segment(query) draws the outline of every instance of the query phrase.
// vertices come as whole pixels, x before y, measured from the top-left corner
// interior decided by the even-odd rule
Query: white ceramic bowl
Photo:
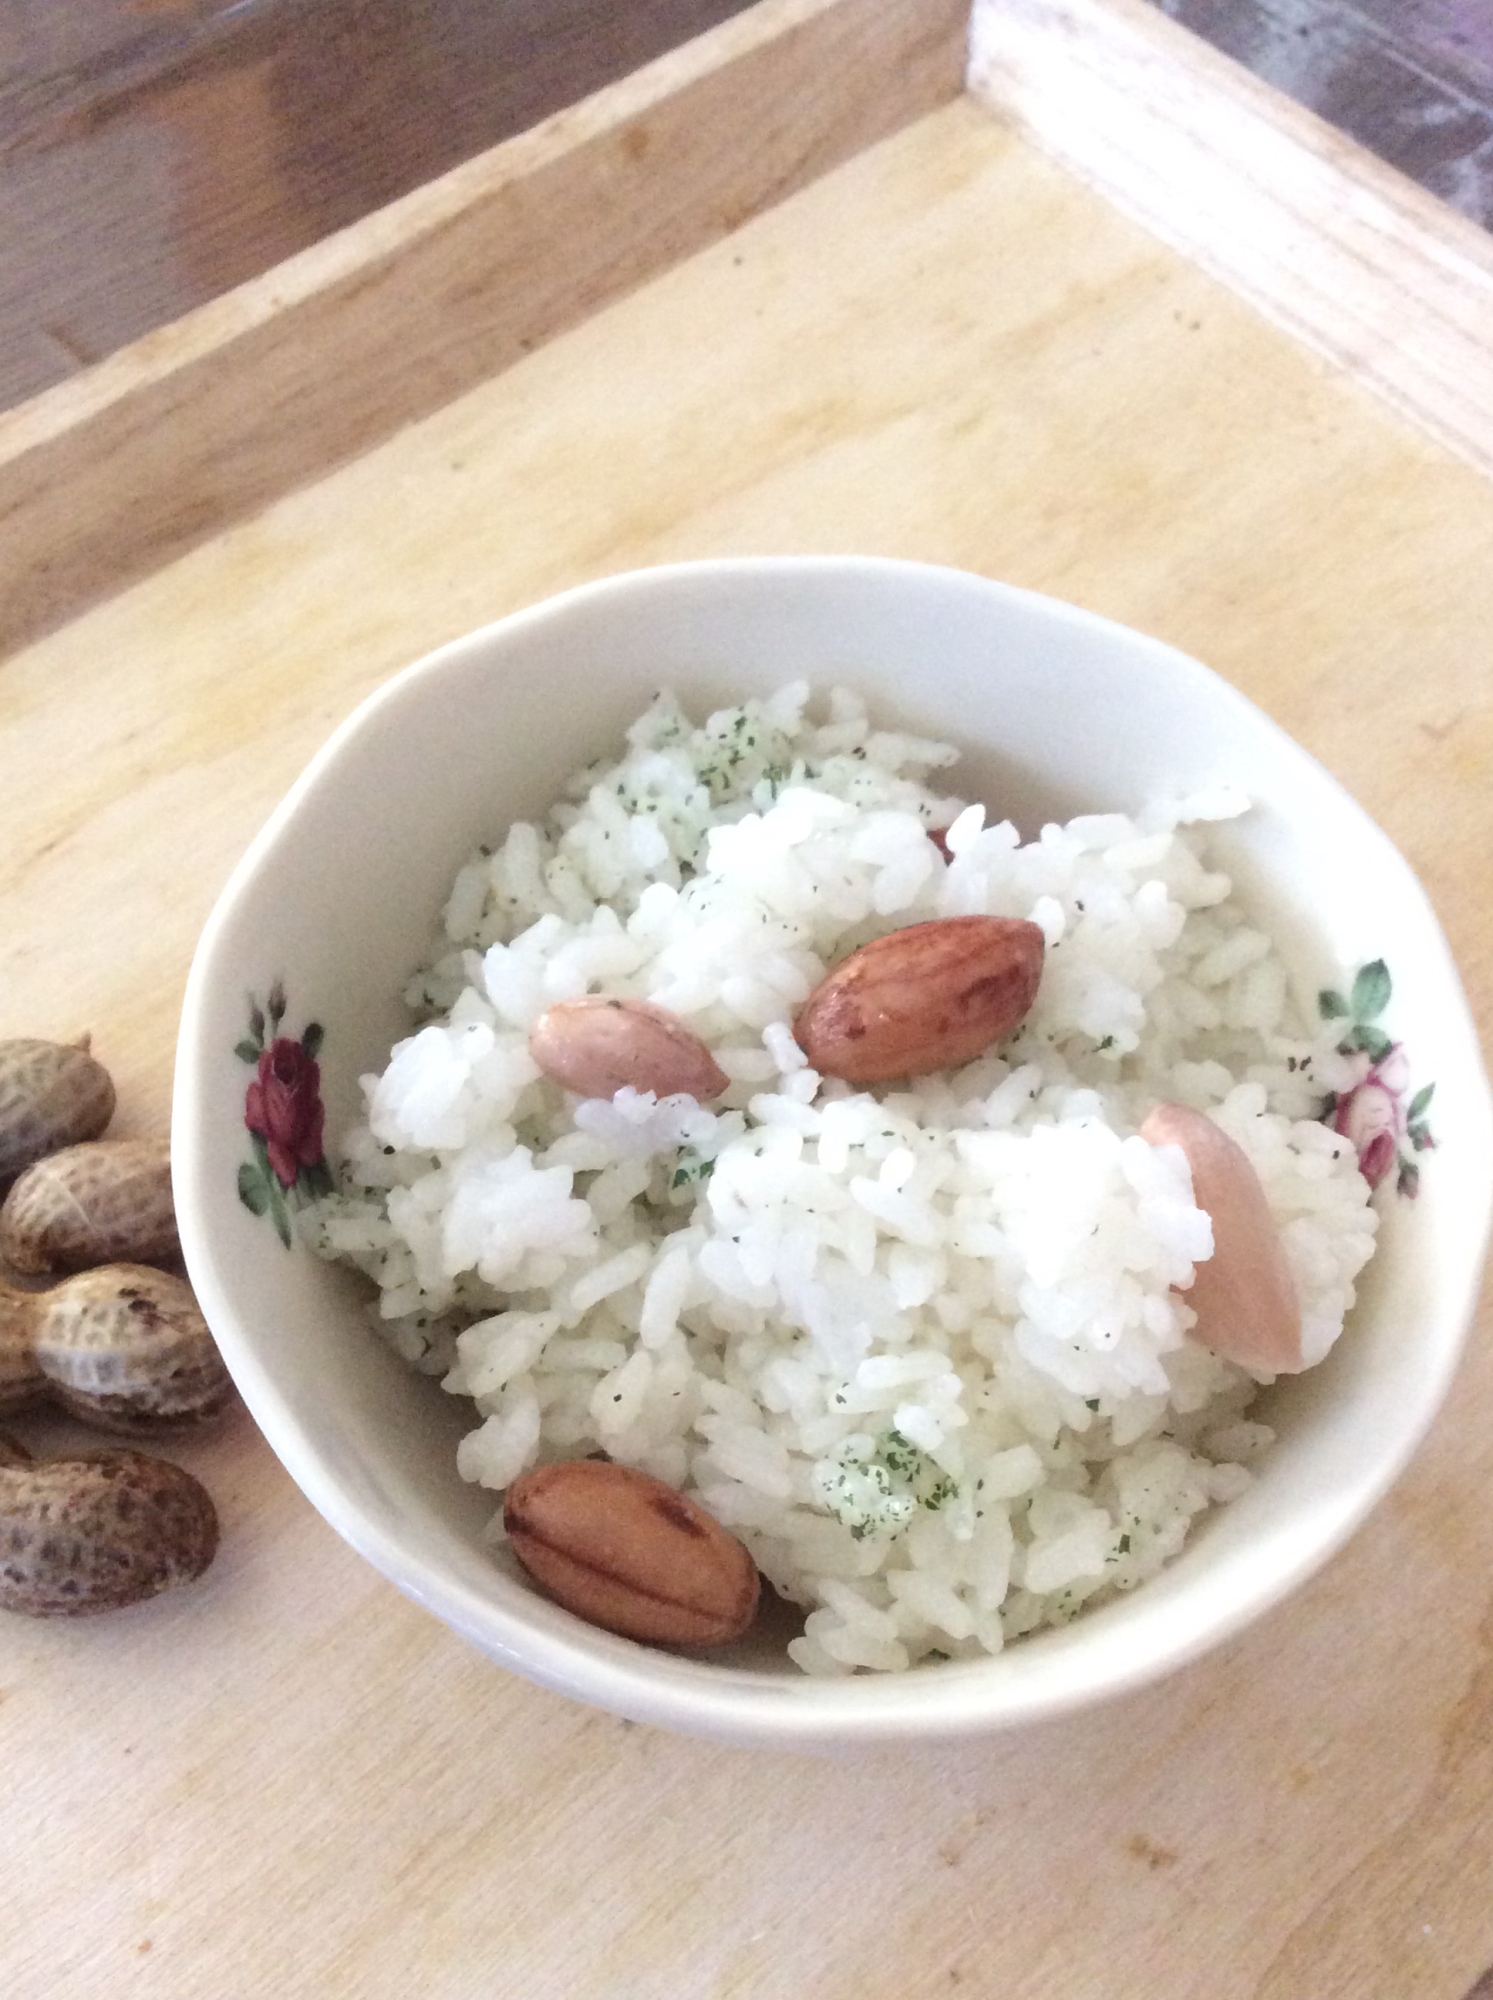
[[[1058,603],[962,573],[870,558],[719,561],[636,572],[575,590],[449,645],[383,686],[336,732],[271,818],[222,893],[193,963],[181,1029],[173,1129],[178,1211],[190,1275],[246,1402],[286,1467],[329,1522],[390,1579],[504,1667],[631,1717],[729,1739],[805,1747],[947,1736],[1051,1716],[1148,1681],[1239,1630],[1317,1568],[1362,1520],[1406,1463],[1448,1389],[1475,1299],[1493,1189],[1493,1121],[1475,1033],[1448,950],[1424,894],[1396,849],[1328,774],[1227,683],[1160,643]],[[240,1172],[257,1185],[244,1115],[249,998],[284,987],[283,1036],[317,1021],[329,1128],[353,1116],[359,1074],[380,1067],[407,1023],[397,994],[426,953],[454,870],[475,846],[549,804],[567,773],[606,750],[662,683],[696,708],[722,705],[800,675],[863,689],[879,717],[964,746],[957,784],[1034,832],[1046,817],[1137,806],[1149,795],[1231,780],[1257,802],[1233,831],[1230,863],[1285,944],[1306,993],[1382,956],[1395,979],[1388,1026],[1409,1052],[1417,1082],[1436,1080],[1435,1137],[1417,1202],[1381,1195],[1385,1226],[1347,1333],[1324,1366],[1269,1392],[1279,1441],[1252,1491],[1206,1520],[1173,1567],[1133,1594],[989,1659],[826,1683],[801,1676],[771,1633],[717,1658],[671,1655],[593,1629],[539,1596],[481,1541],[495,1498],[461,1484],[453,1453],[471,1410],[402,1366],[364,1322],[360,1281],[279,1240],[239,1195]]]

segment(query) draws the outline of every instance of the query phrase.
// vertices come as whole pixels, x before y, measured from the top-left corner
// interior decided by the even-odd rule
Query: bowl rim
[[[733,1742],[806,1749],[952,1739],[1052,1719],[1133,1692],[1208,1654],[1278,1605],[1330,1559],[1374,1510],[1418,1450],[1446,1398],[1470,1334],[1493,1217],[1493,1181],[1483,1193],[1480,1230],[1457,1293],[1457,1336],[1444,1338],[1391,1450],[1381,1451],[1374,1476],[1312,1541],[1200,1628],[1183,1623],[1126,1662],[1086,1672],[1083,1648],[1060,1646],[1066,1630],[1027,1635],[1019,1654],[1050,1669],[1010,1671],[1011,1654],[920,1667],[913,1673],[794,1679],[645,1647],[596,1630],[536,1597],[537,1611],[509,1612],[452,1576],[432,1577],[427,1563],[366,1517],[306,1439],[240,1319],[213,1252],[202,1152],[204,1081],[200,1025],[215,976],[217,954],[249,886],[292,829],[303,802],[384,706],[474,653],[633,592],[815,575],[840,581],[913,579],[1022,604],[1044,618],[1144,650],[1274,739],[1276,748],[1314,770],[1421,904],[1440,953],[1435,982],[1476,1050],[1478,1038],[1462,981],[1429,898],[1405,858],[1341,782],[1246,695],[1196,658],[1137,629],[1057,598],[948,565],[864,554],[710,557],[627,570],[576,584],[448,640],[380,682],[333,729],[263,823],[219,892],[194,952],[182,1005],[173,1094],[171,1141],[174,1192],[187,1271],[246,1405],[294,1482],[341,1537],[401,1591],[501,1665],[551,1689],[639,1721]],[[1493,1099],[1479,1058],[1474,1115],[1493,1136]],[[1104,1611],[1098,1606],[1076,1623],[1088,1630]]]

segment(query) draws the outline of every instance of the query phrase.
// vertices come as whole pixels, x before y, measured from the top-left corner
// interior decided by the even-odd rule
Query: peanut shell
[[[218,1542],[217,1516],[210,1497],[197,1481],[177,1466],[133,1452],[111,1452],[51,1462],[28,1461],[11,1446],[0,1451],[0,1609],[37,1617],[88,1615],[132,1604],[197,1578],[211,1562]]]
[[[78,1144],[34,1163],[18,1178],[0,1208],[0,1258],[16,1271],[29,1274],[80,1269],[112,1262],[156,1262],[179,1254],[170,1176],[169,1147],[165,1140],[101,1141]]]
[[[195,1426],[220,1414],[235,1397],[232,1381],[188,1285],[178,1277],[146,1266],[114,1264],[76,1274],[50,1291],[30,1297],[34,1312],[31,1352],[44,1389],[56,1403],[97,1429],[136,1435]]]
[[[88,1053],[86,1046],[66,1046],[39,1039],[17,1039],[0,1042],[0,1184],[10,1179],[37,1160],[70,1145],[97,1137],[107,1126],[115,1106],[115,1089],[107,1070]]]
[[[36,1362],[32,1341],[36,1295],[0,1289],[0,1417],[18,1414],[47,1400],[47,1383]]]

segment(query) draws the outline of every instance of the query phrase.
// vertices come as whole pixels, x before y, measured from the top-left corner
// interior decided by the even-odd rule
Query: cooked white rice
[[[1208,823],[1245,811],[1244,798],[1222,792],[1044,827],[1035,841],[926,784],[955,758],[946,746],[874,730],[856,696],[836,690],[817,724],[801,683],[693,726],[666,694],[631,729],[621,762],[585,771],[542,825],[520,823],[460,872],[445,912],[443,952],[410,990],[423,1023],[364,1084],[368,1120],[344,1136],[338,1192],[317,1210],[318,1246],[376,1279],[382,1327],[404,1356],[474,1402],[479,1421],[457,1452],[460,1474],[498,1492],[533,1463],[601,1451],[686,1489],[745,1541],[770,1583],[809,1614],[791,1657],[812,1675],[977,1655],[1144,1579],[1177,1553],[1197,1516],[1243,1492],[1272,1433],[1247,1415],[1258,1381],[1186,1339],[1193,1315],[1178,1292],[1213,1245],[1181,1151],[1140,1140],[1139,1122],[1163,1098],[1205,1109],[1244,1147],[1263,1181],[1301,1298],[1307,1360],[1320,1360],[1339,1333],[1378,1220],[1350,1145],[1316,1119],[1340,1058],[1296,1009],[1280,957],[1208,860]],[[1049,944],[1036,1007],[1008,1043],[961,1070],[871,1092],[814,1074],[791,1036],[792,1015],[830,965],[870,938],[921,919],[976,913],[1032,918]],[[547,1004],[596,992],[644,997],[676,1012],[708,1043],[732,1087],[712,1105],[627,1092],[579,1102],[535,1070],[527,1031]],[[927,832],[946,828],[947,866]]]

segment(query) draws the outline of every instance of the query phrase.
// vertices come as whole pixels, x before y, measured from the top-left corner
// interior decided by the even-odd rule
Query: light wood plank
[[[303,760],[359,695],[426,646],[561,586],[633,564],[712,553],[857,549],[937,559],[1052,591],[1152,630],[1208,658],[1330,765],[1408,852],[1440,909],[1485,1028],[1493,1029],[1493,928],[1483,881],[1493,825],[1487,635],[1493,628],[1493,488],[970,102],[956,102],[857,158],[362,456],[153,574],[0,667],[0,729],[17,783],[0,787],[0,1033],[93,1030],[138,1126],[164,1118],[179,990],[197,929],[226,870]],[[1399,1488],[1325,1574],[1237,1644],[1134,1699],[1015,1737],[839,1764],[722,1751],[590,1715],[500,1673],[387,1587],[315,1518],[247,1426],[190,1448],[225,1513],[224,1551],[200,1588],[85,1627],[9,1625],[0,1636],[2,1991],[21,2000],[291,1996],[333,2000],[987,2000],[1457,2000],[1493,1956],[1493,1673],[1493,1329],[1485,1309],[1456,1397]]]
[[[0,12],[0,408],[10,408],[281,261],[745,9],[745,0],[420,0],[416,6],[381,0],[147,0],[12,0]]]
[[[1493,471],[1493,238],[1141,0],[977,0],[972,18],[970,84],[977,95],[1122,209],[1257,306],[1284,329],[1374,390],[1412,422],[1482,471]]]
[[[762,4],[516,139],[505,143],[0,419],[0,653],[167,561],[206,536],[488,377],[610,300],[961,89],[966,0],[764,0]]]

